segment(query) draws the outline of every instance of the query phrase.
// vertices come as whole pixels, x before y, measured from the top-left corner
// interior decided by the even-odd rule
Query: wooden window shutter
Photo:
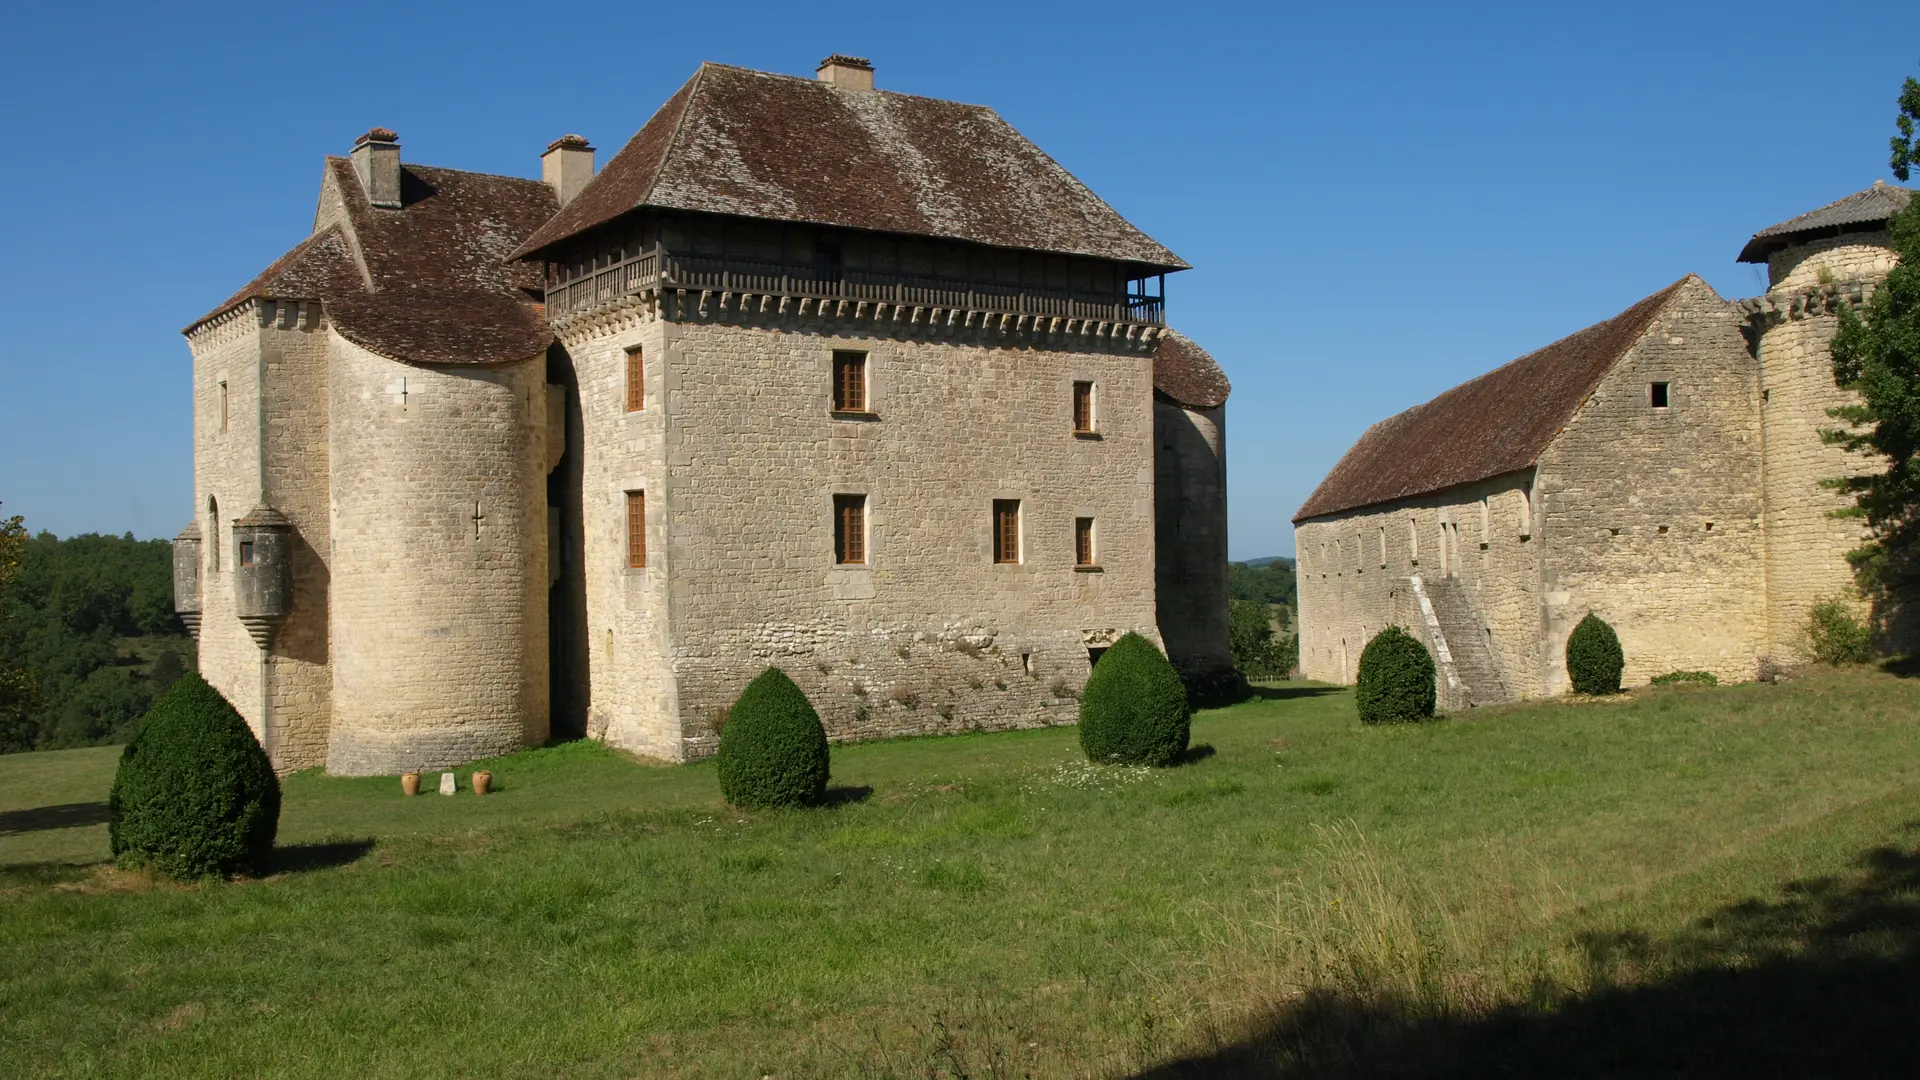
[[[994,561],[998,563],[1020,563],[1020,500],[993,500],[993,539]]]
[[[627,393],[626,410],[630,412],[643,410],[645,403],[643,349],[639,345],[626,350],[626,389]]]
[[[642,490],[626,492],[628,563],[629,568],[644,568],[647,564],[645,526],[646,522],[645,505],[645,494]]]
[[[1078,381],[1073,384],[1073,424],[1075,432],[1088,433],[1095,431],[1093,382]]]
[[[865,510],[866,496],[857,494],[834,495],[836,563],[854,565],[864,564],[867,560]]]
[[[1076,518],[1075,533],[1075,556],[1076,566],[1095,566],[1094,529],[1094,519],[1087,517]]]
[[[839,412],[864,412],[868,410],[866,373],[867,353],[854,351],[834,351],[833,356],[833,410]]]

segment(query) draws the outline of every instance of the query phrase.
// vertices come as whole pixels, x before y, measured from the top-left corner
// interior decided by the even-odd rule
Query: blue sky
[[[704,59],[802,75],[834,51],[871,56],[882,88],[991,105],[1122,212],[1197,267],[1170,280],[1170,321],[1211,349],[1235,382],[1229,422],[1232,557],[1292,553],[1291,512],[1366,425],[1620,309],[1692,271],[1730,298],[1762,291],[1756,271],[1732,260],[1750,233],[1887,177],[1886,153],[1900,80],[1920,70],[1920,40],[1802,4],[1246,5],[1174,4],[715,4],[707,7],[472,2],[458,5],[25,5],[10,9],[0,41],[0,326],[0,512],[26,514],[30,528],[171,536],[191,515],[189,355],[178,331],[306,234],[324,157],[376,123],[399,131],[409,161],[537,177],[539,152],[561,132],[585,133],[607,158]]]

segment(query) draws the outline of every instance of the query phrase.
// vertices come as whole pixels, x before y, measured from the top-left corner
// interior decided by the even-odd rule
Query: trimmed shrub
[[[1709,686],[1718,686],[1717,678],[1713,673],[1704,671],[1674,671],[1652,679],[1650,684],[1656,686],[1683,684],[1697,684]]]
[[[281,801],[280,788],[267,755],[236,709],[196,672],[180,676],[141,721],[122,754],[110,796],[110,846],[117,863],[124,867],[147,866],[178,879],[191,879],[265,870],[271,859]]]
[[[1190,737],[1190,709],[1186,690],[1177,672],[1158,648],[1137,633],[1128,633],[1107,650],[1096,663],[1080,697],[1079,740],[1090,762],[1161,766],[1174,763],[1187,751]]]
[[[1373,637],[1362,651],[1356,675],[1356,700],[1360,721],[1369,724],[1413,722],[1433,716],[1437,698],[1435,664],[1424,645],[1400,627],[1389,626]]]
[[[718,780],[727,803],[742,808],[802,807],[821,803],[829,776],[830,756],[826,735],[818,715],[802,690],[778,667],[769,667],[749,683],[732,707],[722,728],[717,754]]]
[[[1809,651],[1816,661],[1831,665],[1868,663],[1874,656],[1871,628],[1855,616],[1852,608],[1843,597],[1835,597],[1816,605],[1810,610],[1806,632]]]
[[[1573,630],[1568,640],[1565,653],[1566,667],[1574,692],[1585,695],[1607,695],[1619,692],[1624,664],[1624,655],[1616,633],[1608,623],[1589,612]]]

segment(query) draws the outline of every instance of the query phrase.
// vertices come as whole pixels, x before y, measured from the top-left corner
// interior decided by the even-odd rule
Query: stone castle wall
[[[809,693],[834,739],[1030,726],[1075,720],[1077,692],[1089,670],[1088,646],[1135,629],[1158,641],[1154,614],[1153,423],[1150,360],[1142,350],[1084,351],[903,339],[816,319],[792,326],[648,319],[568,343],[581,381],[585,417],[588,592],[594,638],[592,726],[614,744],[678,760],[711,752],[718,721],[747,682],[767,665],[779,665]],[[836,348],[868,351],[870,418],[830,416],[831,358]],[[867,495],[868,561],[864,568],[834,565],[832,496]],[[991,503],[1008,497],[1023,501],[1024,562],[996,566],[991,554]],[[649,566],[626,570],[625,491],[647,491]],[[647,350],[648,409],[624,412],[624,349],[637,342]],[[1073,380],[1097,383],[1099,439],[1075,438],[1071,411]],[[1098,571],[1074,567],[1074,518],[1096,518]]]
[[[332,718],[328,770],[345,775],[379,774],[452,765],[545,741],[548,724],[546,441],[548,426],[544,354],[496,367],[425,367],[388,360],[333,334],[331,338],[332,602]]]
[[[1171,661],[1189,678],[1231,674],[1233,667],[1229,636],[1227,578],[1227,509],[1224,406],[1210,409],[1187,408],[1160,398],[1153,406],[1156,449],[1156,617]]]
[[[1669,302],[1636,345],[1621,359],[1538,462],[1536,483],[1544,545],[1544,692],[1564,691],[1564,645],[1573,627],[1590,610],[1614,626],[1626,654],[1625,685],[1636,685],[1673,670],[1707,670],[1724,680],[1753,679],[1764,636],[1764,600],[1767,584],[1762,568],[1758,383],[1736,312],[1696,278]],[[1649,403],[1651,382],[1668,382],[1671,407],[1657,410]]]
[[[1413,576],[1458,581],[1480,616],[1481,625],[1474,628],[1491,654],[1509,693],[1529,697],[1541,692],[1538,589],[1541,545],[1535,540],[1530,497],[1531,472],[1507,475],[1437,493],[1302,522],[1296,529],[1302,675],[1324,682],[1352,683],[1362,649],[1373,635],[1391,625],[1401,626],[1434,647],[1410,580]],[[1466,648],[1467,642],[1448,642],[1451,648]]]
[[[1896,262],[1889,233],[1881,230],[1845,234],[1790,245],[1772,253],[1768,261],[1769,291],[1791,291],[1830,282],[1883,278]]]

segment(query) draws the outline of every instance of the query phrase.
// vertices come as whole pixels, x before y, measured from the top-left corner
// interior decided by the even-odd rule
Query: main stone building
[[[1230,678],[1225,613],[1224,375],[1202,349],[1164,325],[1163,278],[1187,264],[1135,228],[988,109],[878,91],[865,61],[834,56],[813,81],[705,64],[596,176],[591,146],[572,135],[551,145],[538,182],[402,163],[396,135],[377,128],[324,167],[313,234],[185,332],[193,354],[196,520],[176,541],[176,603],[200,637],[200,668],[245,714],[278,766],[365,775],[448,765],[574,732],[673,761],[709,753],[730,700],[759,669],[779,664],[810,693],[835,738],[1065,723],[1098,650],[1130,629],[1157,639],[1190,679]]]
[[[1830,515],[1847,501],[1820,482],[1860,471],[1864,461],[1822,441],[1830,408],[1850,400],[1834,383],[1829,348],[1840,305],[1860,302],[1894,265],[1886,224],[1911,198],[1906,190],[1880,184],[1754,235],[1739,259],[1768,265],[1769,289],[1760,297],[1728,303],[1691,275],[1610,318],[1370,427],[1296,514],[1302,667],[1309,678],[1351,683],[1362,646],[1387,624],[1412,628],[1437,658],[1442,701],[1449,707],[1552,694],[1567,688],[1563,647],[1574,625],[1591,610],[1614,625],[1623,643],[1629,685],[1675,670],[1706,670],[1723,679],[1751,679],[1765,663],[1801,660],[1809,609],[1850,589],[1846,553],[1862,541],[1859,522]]]

